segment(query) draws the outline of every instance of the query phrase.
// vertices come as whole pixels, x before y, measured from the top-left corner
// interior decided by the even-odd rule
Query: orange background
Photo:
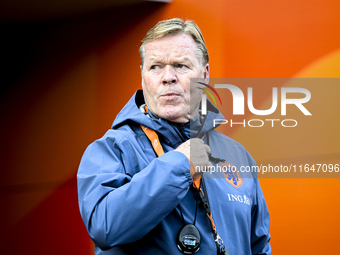
[[[104,134],[110,127],[116,115],[136,90],[141,87],[138,48],[146,32],[161,19],[176,17],[197,21],[204,35],[210,55],[211,77],[340,77],[340,1],[297,0],[257,1],[233,0],[220,1],[186,0],[176,0],[170,3],[143,1],[129,5],[120,3],[113,7],[75,12],[65,12],[61,15],[53,14],[54,8],[50,8],[47,16],[36,10],[26,15],[24,9],[7,16],[1,11],[3,65],[3,81],[1,85],[1,165],[0,194],[2,203],[0,235],[2,254],[93,254],[93,246],[82,223],[77,205],[76,176],[78,164],[87,145]],[[338,241],[340,224],[338,196],[340,189],[340,179],[285,179],[271,178],[260,180],[271,216],[272,249],[274,255],[299,254],[339,254]],[[337,106],[337,91],[332,94],[331,102],[323,115],[324,119],[335,118],[336,123],[328,122],[311,133],[304,129],[294,137],[278,132],[273,137],[287,142],[281,146],[269,139],[267,133],[248,129],[236,129],[227,133],[246,147],[258,162],[273,162],[283,153],[288,158],[294,156],[308,156],[312,159],[315,153],[331,153],[334,157],[327,162],[340,163],[339,136],[336,128],[339,124],[338,109],[333,114],[329,110]],[[319,151],[309,153],[309,146],[301,146],[315,137],[319,139],[310,146],[321,146]],[[268,98],[263,96],[263,104]]]

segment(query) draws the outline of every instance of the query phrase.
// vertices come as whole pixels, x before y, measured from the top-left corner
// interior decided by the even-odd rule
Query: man
[[[269,213],[258,180],[254,178],[243,178],[238,174],[233,175],[232,183],[228,174],[212,175],[207,172],[202,174],[203,179],[195,178],[200,176],[195,170],[195,166],[208,167],[219,165],[236,167],[256,165],[254,160],[240,144],[214,130],[212,119],[224,119],[219,111],[208,102],[208,114],[202,117],[199,112],[201,90],[189,85],[192,78],[209,79],[209,58],[203,37],[195,22],[172,19],[160,22],[147,33],[140,48],[143,91],[137,91],[117,116],[111,129],[100,139],[91,144],[84,153],[77,176],[80,212],[90,236],[94,242],[96,254],[235,254],[271,254],[269,227]]]

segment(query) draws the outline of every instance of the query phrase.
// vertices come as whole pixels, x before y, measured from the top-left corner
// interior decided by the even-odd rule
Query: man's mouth
[[[174,99],[180,97],[180,94],[176,93],[168,93],[161,95],[161,97],[169,99]]]

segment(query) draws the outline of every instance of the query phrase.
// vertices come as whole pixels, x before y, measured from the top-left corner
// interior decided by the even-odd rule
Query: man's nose
[[[176,83],[177,81],[177,77],[176,72],[174,68],[175,67],[170,66],[166,66],[164,69],[163,74],[164,72],[162,79],[163,84],[166,85],[164,84],[169,84]]]

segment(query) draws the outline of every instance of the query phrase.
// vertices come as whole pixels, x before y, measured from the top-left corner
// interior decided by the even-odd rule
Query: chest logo
[[[237,189],[243,185],[243,181],[237,168],[233,165],[227,162],[224,162],[218,165],[224,170],[223,171],[224,179],[225,177],[226,181]]]

